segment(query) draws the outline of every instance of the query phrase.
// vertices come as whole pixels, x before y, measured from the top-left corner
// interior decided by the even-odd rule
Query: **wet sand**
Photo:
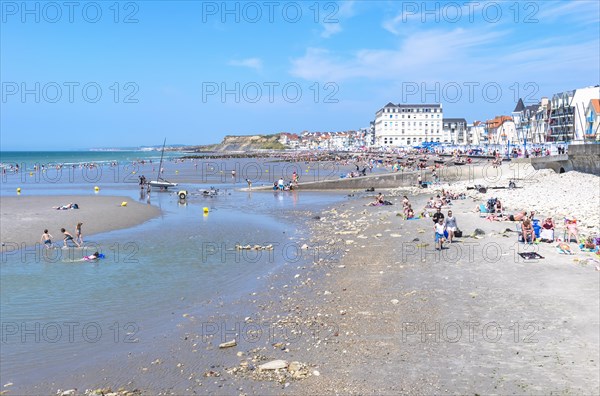
[[[53,238],[55,244],[62,246],[62,234],[59,230],[63,227],[75,237],[75,227],[78,222],[84,222],[82,227],[84,242],[87,236],[98,233],[130,227],[144,222],[160,214],[160,209],[154,206],[133,202],[130,198],[114,196],[20,196],[18,197],[1,197],[1,209],[0,238],[2,242],[2,251],[14,250],[16,246],[23,247],[30,247],[39,242],[44,229],[48,229]],[[52,208],[70,203],[77,203],[80,209],[56,210]],[[123,201],[129,202],[125,208],[120,205]]]

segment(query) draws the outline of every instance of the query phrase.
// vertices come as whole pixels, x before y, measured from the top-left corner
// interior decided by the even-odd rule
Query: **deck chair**
[[[484,218],[488,216],[490,213],[487,208],[485,204],[480,204],[479,207],[480,218]]]
[[[515,230],[517,233],[517,239],[519,243],[524,243],[525,241],[523,237],[521,225],[521,223],[519,222],[515,224]]]

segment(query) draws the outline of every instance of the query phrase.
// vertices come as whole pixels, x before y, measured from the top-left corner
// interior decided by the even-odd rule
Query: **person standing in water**
[[[68,247],[67,243],[68,241],[72,241],[77,247],[80,247],[79,243],[77,242],[69,232],[64,229],[66,228],[61,228],[61,232],[62,232],[64,236],[64,241],[63,239],[64,244],[64,248],[66,248]]]
[[[52,246],[52,235],[50,234],[49,233],[47,229],[45,229],[41,238],[41,243],[43,243],[47,249],[50,249]]]
[[[82,231],[82,227],[83,223],[82,222],[78,222],[76,226],[76,236],[75,240],[81,245],[83,245]]]

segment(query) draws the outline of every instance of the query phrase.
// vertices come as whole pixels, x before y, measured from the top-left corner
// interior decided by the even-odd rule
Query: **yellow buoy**
[[[16,190],[16,191],[19,195],[21,193],[21,189],[19,186]]]
[[[122,208],[123,207],[127,206],[127,201],[123,201],[121,204]]]
[[[95,186],[94,189],[94,191],[98,192],[100,190],[98,186]]]
[[[132,174],[136,174],[136,171],[132,171]]]
[[[180,172],[177,170],[174,172],[177,174]]]
[[[32,176],[33,176],[33,172],[30,172],[29,175]]]
[[[208,207],[204,207],[203,210],[204,213],[207,214],[209,213],[209,209]]]

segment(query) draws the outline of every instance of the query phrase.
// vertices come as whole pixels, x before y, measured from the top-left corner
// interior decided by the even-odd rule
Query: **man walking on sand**
[[[444,215],[441,211],[441,207],[437,207],[437,210],[435,214],[434,212],[433,219],[434,224],[437,224],[441,218],[442,222],[444,221]]]

